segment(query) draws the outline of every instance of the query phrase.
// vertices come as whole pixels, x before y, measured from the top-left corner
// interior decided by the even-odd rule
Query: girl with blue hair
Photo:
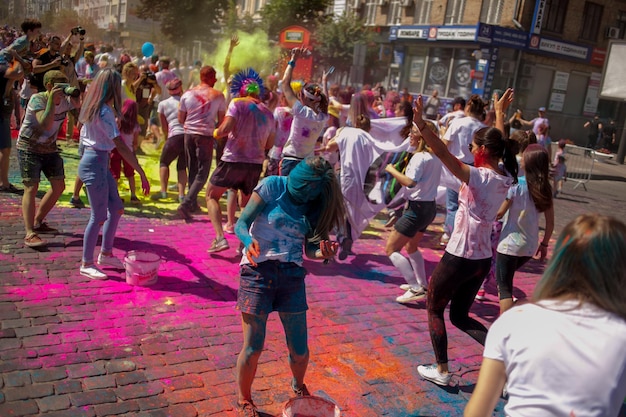
[[[308,307],[306,300],[305,277],[306,271],[303,267],[303,249],[309,259],[330,259],[336,254],[339,244],[328,239],[331,229],[343,225],[345,214],[344,204],[339,184],[331,164],[320,156],[308,158],[298,164],[288,176],[270,176],[261,181],[256,188],[235,227],[235,231],[244,246],[240,272],[240,283],[236,308],[241,311],[244,341],[237,363],[238,411],[241,416],[259,416],[252,399],[251,388],[264,343],[268,316],[271,311],[278,311],[285,332],[292,375],[291,388],[296,396],[309,395],[304,379],[309,359],[306,311]]]

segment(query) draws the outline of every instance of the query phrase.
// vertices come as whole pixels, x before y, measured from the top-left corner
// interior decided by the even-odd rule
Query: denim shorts
[[[258,164],[237,162],[230,162],[220,161],[210,178],[210,183],[215,186],[232,189],[241,190],[246,195],[250,195],[258,183],[262,169],[262,164]]]
[[[39,183],[42,171],[48,180],[65,180],[64,169],[64,163],[59,153],[47,153],[49,154],[34,153],[18,149],[18,160],[21,174],[24,184],[32,184]]]
[[[404,211],[402,217],[398,220],[394,226],[394,229],[403,235],[412,238],[419,232],[424,232],[434,219],[436,215],[436,201],[409,201],[408,206]]]
[[[240,283],[238,292],[236,308],[245,313],[256,315],[266,315],[273,311],[288,313],[298,313],[308,310],[305,283],[306,269],[294,263],[289,263],[271,260],[259,263],[255,268],[251,265],[241,265],[240,270]]]

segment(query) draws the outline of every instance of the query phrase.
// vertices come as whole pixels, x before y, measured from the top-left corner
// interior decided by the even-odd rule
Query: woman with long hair
[[[386,253],[392,263],[400,272],[406,281],[406,286],[400,286],[407,292],[396,298],[397,303],[405,303],[425,298],[428,285],[423,258],[419,248],[419,243],[426,229],[435,218],[437,210],[435,201],[442,168],[441,161],[433,155],[416,126],[413,127],[410,133],[410,146],[416,148],[403,174],[392,164],[387,165],[386,172],[390,173],[401,185],[407,188],[408,194],[408,203],[401,217],[394,225],[394,229],[387,240]],[[437,133],[437,128],[433,122],[426,122],[432,131]],[[403,247],[407,250],[407,257],[403,256],[400,252]]]
[[[490,417],[506,383],[509,398],[503,412],[508,416],[573,416],[614,417],[619,415],[626,393],[626,257],[626,225],[615,218],[592,214],[584,214],[571,221],[562,231],[555,245],[551,260],[535,289],[531,303],[516,306],[498,318],[489,329],[477,384],[465,410],[465,417]]]
[[[136,102],[131,99],[124,100],[119,122],[120,135],[129,149],[134,153],[139,146],[138,137],[141,130],[138,120],[138,107]],[[132,204],[141,204],[136,194],[136,184],[134,175],[135,173],[131,164],[123,158],[117,149],[112,149],[111,156],[110,169],[116,181],[120,180],[123,167],[123,172],[128,181],[130,194],[129,202]]]
[[[114,69],[106,68],[99,72],[85,95],[79,119],[83,125],[80,139],[84,148],[84,152],[79,164],[78,173],[86,187],[91,209],[91,216],[84,232],[82,262],[79,273],[92,279],[106,279],[107,275],[94,264],[94,252],[101,226],[103,230],[102,246],[98,258],[98,265],[124,269],[120,260],[114,257],[112,252],[115,234],[123,211],[123,203],[119,195],[116,182],[109,169],[110,152],[115,148],[140,176],[144,193],[148,195],[150,187],[148,180],[135,155],[122,139],[116,120],[120,116],[122,100],[120,75]]]
[[[285,332],[292,375],[291,388],[296,396],[309,395],[304,379],[309,359],[306,312],[307,308],[305,282],[306,271],[302,266],[303,250],[309,259],[331,259],[337,251],[338,243],[329,241],[329,232],[343,223],[345,211],[340,187],[332,166],[320,156],[308,158],[298,164],[287,176],[270,176],[262,180],[256,188],[235,227],[236,234],[244,245],[240,274],[240,283],[236,307],[241,311],[244,342],[237,363],[238,406],[239,416],[259,416],[253,401],[251,388],[264,343],[268,316],[273,310],[278,312]]]
[[[444,316],[445,307],[450,303],[450,319],[453,324],[483,345],[488,331],[483,324],[469,316],[469,310],[484,278],[489,271],[492,257],[491,226],[511,184],[517,182],[518,165],[510,142],[504,138],[502,131],[504,127],[504,112],[512,100],[513,91],[509,88],[496,104],[496,128],[483,128],[476,132],[468,148],[473,155],[474,166],[463,163],[453,155],[435,133],[428,129],[422,115],[423,104],[421,96],[416,102],[414,120],[425,141],[450,172],[462,182],[459,192],[459,207],[455,222],[455,227],[443,256],[431,276],[428,291],[427,306],[429,329],[436,360],[435,365],[420,365],[417,369],[421,377],[440,385],[448,385],[451,378],[448,367],[447,338]]]
[[[518,184],[510,188],[506,199],[498,213],[498,219],[506,215],[496,252],[496,277],[498,288],[500,308],[500,314],[511,308],[514,304],[512,293],[514,273],[534,255],[539,255],[541,260],[545,259],[549,242],[554,228],[554,213],[549,174],[549,156],[543,147],[537,143],[528,146],[522,155],[522,166],[526,175],[518,177]],[[539,243],[539,222],[540,212],[545,215],[545,229],[542,241]]]

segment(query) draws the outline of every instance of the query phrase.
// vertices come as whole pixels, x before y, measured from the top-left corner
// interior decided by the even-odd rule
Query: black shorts
[[[184,133],[167,138],[160,157],[160,167],[168,167],[177,158],[177,171],[181,171],[187,169],[184,141]]]
[[[419,232],[424,232],[434,219],[436,215],[436,201],[409,201],[408,206],[404,211],[402,217],[398,220],[394,226],[394,229],[403,235],[412,238]]]
[[[262,164],[258,164],[237,162],[230,162],[220,161],[210,178],[210,183],[215,186],[233,189],[240,190],[246,195],[250,195],[256,186],[260,177],[262,170]]]

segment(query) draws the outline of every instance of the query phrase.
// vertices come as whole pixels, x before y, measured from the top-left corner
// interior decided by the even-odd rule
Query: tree
[[[145,19],[153,19],[160,22],[161,32],[176,45],[184,45],[194,40],[199,40],[211,47],[215,44],[216,37],[215,32],[221,31],[222,20],[228,8],[229,0],[140,0],[140,4],[136,12],[138,17]]]
[[[369,44],[372,38],[372,32],[370,32],[361,20],[356,19],[353,15],[344,13],[343,15],[335,19],[328,18],[319,22],[315,31],[315,54],[320,65],[326,67],[334,66],[339,73],[348,73],[353,62],[354,48],[355,44]]]
[[[325,11],[331,4],[333,0],[272,0],[263,7],[261,12],[263,27],[268,34],[270,38],[277,38],[281,30],[286,27],[293,25],[301,25],[309,29],[313,29],[320,18],[324,16]]]

